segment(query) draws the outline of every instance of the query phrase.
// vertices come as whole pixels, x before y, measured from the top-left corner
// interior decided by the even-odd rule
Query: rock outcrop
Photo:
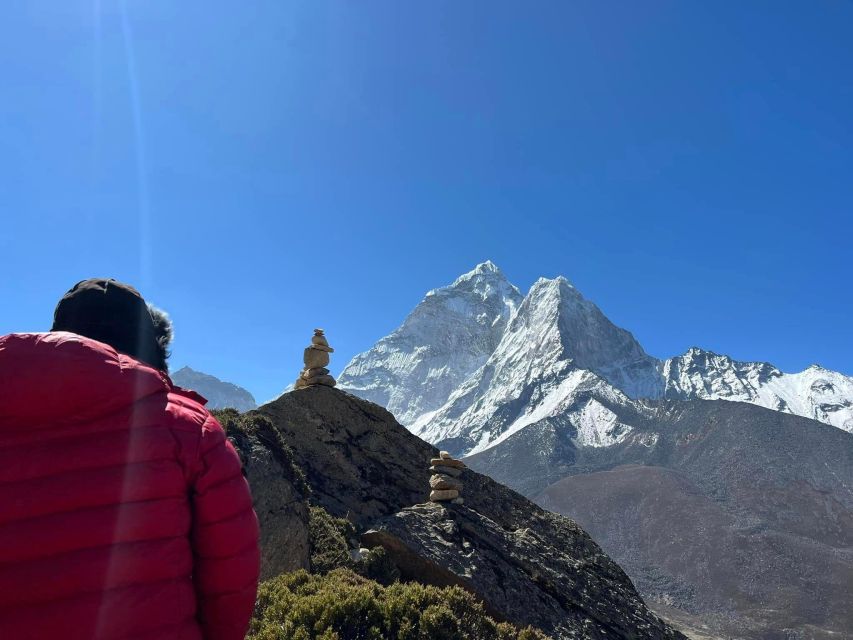
[[[610,638],[677,638],[681,637],[647,609],[624,573],[589,537],[565,518],[560,525],[563,535],[554,536],[552,531],[538,529],[533,521],[523,528],[505,528],[485,515],[461,505],[448,508],[439,504],[414,505],[381,520],[361,537],[367,546],[383,546],[400,570],[403,578],[424,581],[443,586],[458,585],[478,595],[492,616],[521,625],[533,625],[555,638],[594,640]]]
[[[337,517],[345,517],[361,528],[382,516],[391,514],[407,506],[426,501],[428,497],[429,473],[423,461],[438,455],[438,450],[418,438],[399,425],[390,413],[377,405],[332,388],[318,385],[287,393],[257,410],[271,420],[293,452],[297,466],[303,471],[312,490],[312,500]]]
[[[251,486],[255,511],[259,518],[261,533],[261,562],[262,580],[282,573],[310,567],[309,517],[308,488],[287,447],[268,419],[258,414],[240,415],[232,410],[214,412],[243,460],[244,471]]]
[[[421,582],[440,585],[458,584],[478,595],[496,616],[518,625],[534,624],[549,631],[554,638],[682,638],[649,611],[623,571],[570,519],[547,512],[506,487],[461,465],[451,467],[457,474],[445,474],[465,485],[465,504],[429,503],[430,473],[424,461],[440,457],[438,451],[409,432],[381,407],[330,387],[314,386],[285,394],[251,414],[268,418],[293,452],[296,465],[302,469],[311,488],[311,500],[335,516],[348,518],[363,535],[365,546],[382,546],[398,562],[400,571]],[[522,604],[514,600],[521,592],[525,595]]]

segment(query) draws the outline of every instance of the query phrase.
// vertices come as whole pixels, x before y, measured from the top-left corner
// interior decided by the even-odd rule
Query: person
[[[111,279],[91,279],[78,283],[58,303],[50,333],[13,333],[0,337],[0,639],[238,640],[245,637],[254,604],[259,573],[258,522],[238,455],[200,396],[172,385],[166,371],[172,325],[165,314],[149,307],[136,289]]]

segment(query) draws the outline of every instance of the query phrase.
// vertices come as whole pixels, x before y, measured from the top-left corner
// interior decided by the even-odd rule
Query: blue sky
[[[615,322],[631,330],[652,355],[670,356],[695,344],[743,359],[768,360],[789,371],[816,363],[853,374],[851,238],[853,234],[853,4],[837,2],[513,2],[210,2],[29,0],[4,4],[0,30],[0,198],[0,332],[48,329],[55,301],[77,280],[98,275],[127,280],[172,314],[177,328],[173,360],[242,384],[265,401],[294,379],[313,326],[324,326],[334,347],[334,371],[396,326],[429,288],[446,284],[484,259],[492,259],[524,290],[539,276],[565,275]]]

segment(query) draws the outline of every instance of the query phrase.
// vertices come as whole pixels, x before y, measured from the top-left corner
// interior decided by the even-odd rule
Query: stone
[[[463,482],[448,475],[441,474],[437,474],[430,477],[430,488],[440,490],[449,489],[453,489],[461,491],[463,487]]]
[[[453,504],[457,504],[459,505],[464,504],[464,500],[461,496],[451,500],[452,505]]]
[[[445,490],[432,490],[429,496],[430,501],[448,501],[459,497],[459,491],[452,489]]]
[[[312,343],[311,348],[329,353],[335,352],[334,351],[334,349],[326,345]]]
[[[330,357],[328,352],[312,347],[305,348],[304,355],[304,362],[305,368],[323,368],[330,363]]]
[[[462,461],[451,459],[442,458],[432,458],[429,463],[434,466],[446,466],[453,467],[461,469],[465,468],[465,464]]]
[[[354,548],[349,550],[350,557],[353,562],[360,562],[364,560],[366,556],[370,553],[370,549],[363,547],[358,548]]]
[[[314,335],[311,339],[312,344],[304,350],[304,367],[295,386],[297,390],[305,387],[318,385],[332,387],[336,386],[336,381],[331,375],[327,366],[330,362],[330,353],[334,351],[328,344],[322,329],[314,329]]]
[[[450,453],[446,451],[440,451],[440,452],[439,456],[444,459],[453,459]]]
[[[454,477],[458,477],[462,475],[462,469],[453,467],[441,466],[431,466],[429,469],[431,473],[438,474],[442,474]]]
[[[336,386],[336,380],[330,375],[320,375],[305,379],[304,378],[305,383],[310,386],[313,385],[323,385],[332,387]]]

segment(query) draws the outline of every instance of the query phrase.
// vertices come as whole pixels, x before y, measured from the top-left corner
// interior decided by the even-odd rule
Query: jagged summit
[[[473,271],[473,273],[485,273],[489,272],[494,273],[501,273],[501,271],[497,265],[490,260],[486,260],[486,261],[478,264]]]
[[[354,358],[339,377],[338,383],[358,395],[386,407],[406,424],[441,407],[452,391],[483,364],[496,347],[510,318],[514,315],[522,297],[519,292],[492,263],[486,262],[458,278],[450,285],[430,291],[392,334],[381,340],[370,350]]]
[[[490,286],[501,290],[510,289],[518,293],[518,289],[510,283],[504,274],[491,260],[479,264],[472,270],[459,276],[449,285],[428,291],[426,297],[463,289],[475,288],[483,294],[487,294]]]
[[[561,288],[565,287],[569,290],[573,291],[578,295],[582,297],[580,293],[572,283],[565,277],[561,275],[559,275],[553,278],[539,277],[532,286],[531,290],[537,287],[548,286],[557,288]]]
[[[853,432],[853,379],[815,366],[796,374],[785,374],[769,363],[743,362],[693,346],[684,354],[663,361],[648,355],[630,332],[611,323],[601,310],[564,277],[539,278],[524,297],[492,261],[486,261],[445,287],[431,290],[394,333],[378,342],[371,350],[355,357],[340,376],[340,384],[359,395],[387,407],[407,426],[429,441],[441,443],[450,438],[454,444],[447,445],[454,455],[464,454],[498,438],[503,431],[527,415],[537,413],[546,396],[560,407],[564,404],[548,394],[558,381],[568,385],[572,370],[587,371],[628,398],[719,399],[749,402],[777,410],[813,418]]]

